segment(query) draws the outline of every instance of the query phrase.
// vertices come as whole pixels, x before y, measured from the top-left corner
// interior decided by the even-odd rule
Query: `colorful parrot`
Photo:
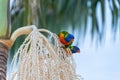
[[[69,48],[70,49],[72,53],[80,53],[80,49],[76,46],[71,46],[71,44],[72,44],[74,40],[74,36],[71,34],[65,31],[63,31],[58,34],[58,35],[60,42],[66,47],[63,47],[66,52],[67,52],[67,48]]]
[[[65,31],[61,31],[63,32],[60,32],[58,36],[59,36],[59,39],[62,44],[66,47],[68,47],[72,44],[74,40],[74,36],[71,34]]]
[[[76,46],[71,46],[69,47],[73,54],[74,53],[80,53],[80,49]]]

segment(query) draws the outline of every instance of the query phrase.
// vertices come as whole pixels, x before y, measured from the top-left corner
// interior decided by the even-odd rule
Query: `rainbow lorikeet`
[[[80,53],[80,49],[76,46],[70,46],[69,48],[72,52],[73,53]]]
[[[65,31],[63,31],[58,34],[60,42],[66,47],[68,47],[72,44],[74,40],[74,36],[71,34]]]
[[[66,47],[63,47],[66,52],[68,47],[70,49],[72,53],[80,53],[80,49],[76,46],[71,46],[71,44],[72,44],[74,40],[74,36],[71,34],[65,31],[63,31],[58,34],[60,42]]]

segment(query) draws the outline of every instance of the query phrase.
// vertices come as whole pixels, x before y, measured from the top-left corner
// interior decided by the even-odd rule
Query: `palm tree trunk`
[[[0,44],[0,80],[6,80],[6,69],[7,63],[8,51],[9,47],[8,49],[7,46],[1,43]]]

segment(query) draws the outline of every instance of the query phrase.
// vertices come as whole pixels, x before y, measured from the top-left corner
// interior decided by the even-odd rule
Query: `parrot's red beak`
[[[78,53],[80,53],[80,50],[77,50]]]
[[[72,43],[74,40],[75,39],[71,39]]]

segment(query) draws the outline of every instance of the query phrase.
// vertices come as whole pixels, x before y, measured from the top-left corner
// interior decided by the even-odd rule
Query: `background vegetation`
[[[73,31],[69,33],[76,33],[80,34],[76,36],[78,39],[79,41],[79,37],[83,36],[83,39],[87,31],[88,27],[87,25],[91,25],[90,29],[92,40],[96,34],[99,42],[100,41],[103,39],[104,34],[106,30],[105,21],[105,14],[106,8],[105,10],[106,0],[10,0],[12,1],[11,8],[11,18],[12,32],[16,30],[18,28],[24,26],[33,24],[37,26],[39,27],[37,28],[44,28],[48,29],[53,32],[57,34],[62,30],[68,31],[69,28]],[[113,25],[112,26],[111,29],[112,29],[112,33],[115,35],[118,28],[118,23],[120,15],[120,0],[107,0],[109,3],[109,7],[111,11],[112,17],[112,22],[109,23]],[[21,37],[19,37],[16,42],[13,46],[11,50],[11,53],[14,53],[17,48],[18,48],[23,41],[25,37],[23,36]],[[98,5],[100,5],[100,6],[99,10],[101,15],[99,15],[98,17],[97,9],[98,11]],[[102,24],[101,24],[99,25],[100,22],[99,16],[100,16]],[[92,24],[88,24],[89,21]],[[103,26],[101,27],[100,25],[101,25]]]

